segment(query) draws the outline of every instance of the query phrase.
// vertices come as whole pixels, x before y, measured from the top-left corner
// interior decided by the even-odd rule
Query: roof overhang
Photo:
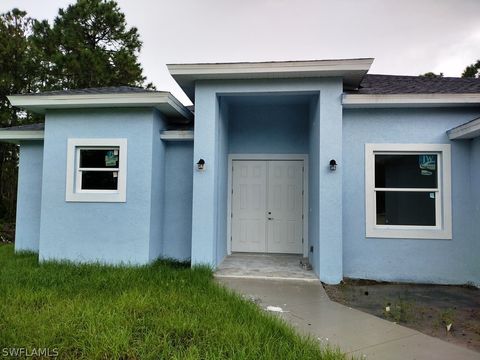
[[[337,77],[342,77],[345,86],[351,88],[357,88],[364,76],[368,71],[374,59],[372,58],[363,58],[361,59],[319,60],[303,61],[256,62],[220,63],[173,64],[167,64],[169,72],[193,103],[194,102],[195,86],[195,82],[201,80],[234,80],[257,79],[277,79],[300,78]]]
[[[480,93],[467,93],[465,94],[377,94],[343,94],[342,104],[344,108],[384,108],[407,107],[452,107],[475,106],[480,106]]]
[[[31,131],[21,130],[16,130],[0,129],[0,141],[3,142],[18,144],[22,141],[43,140],[44,138],[44,130],[35,130]]]
[[[57,95],[15,95],[7,96],[12,105],[21,108],[37,113],[44,113],[48,110],[57,109],[107,108],[148,107],[156,108],[166,116],[173,118],[184,118],[190,120],[193,118],[193,114],[172,95],[168,92],[146,92],[142,93],[112,94],[79,94]]]
[[[472,139],[480,136],[480,117],[461,125],[447,131],[447,134],[450,140]]]

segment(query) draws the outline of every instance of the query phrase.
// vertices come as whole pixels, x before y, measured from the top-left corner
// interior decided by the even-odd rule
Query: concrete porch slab
[[[287,280],[298,280],[319,282],[319,280],[313,271],[304,269],[300,264],[302,257],[301,255],[283,254],[268,254],[246,253],[235,253],[226,257],[215,273],[215,277],[220,278],[268,279]]]
[[[422,360],[436,359],[440,360],[461,359],[469,360],[480,359],[480,353],[434,338],[413,330],[331,301],[326,294],[320,282],[314,282],[227,278],[218,278],[219,282],[231,289],[250,298],[254,298],[264,310],[268,306],[276,306],[282,308],[284,312],[278,314],[297,329],[302,334],[311,336],[322,344],[337,346],[343,351],[361,359]]]

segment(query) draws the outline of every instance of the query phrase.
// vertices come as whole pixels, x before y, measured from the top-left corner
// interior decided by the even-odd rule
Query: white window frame
[[[366,238],[394,238],[417,239],[452,239],[451,185],[451,148],[449,144],[365,144],[365,184]],[[376,200],[375,175],[375,155],[394,154],[402,155],[433,154],[437,155],[438,171],[437,169],[438,179],[437,188],[427,189],[405,188],[407,189],[377,189],[380,191],[408,191],[435,192],[436,226],[386,225],[377,225],[376,220]]]
[[[127,159],[127,139],[68,139],[67,152],[66,189],[66,202],[126,202]],[[105,169],[104,171],[117,171],[118,181],[118,186],[117,190],[83,190],[81,187],[81,172],[89,169],[86,168],[80,169],[80,150],[85,149],[102,149],[114,147],[119,149],[119,167]],[[96,168],[95,171],[103,171]]]

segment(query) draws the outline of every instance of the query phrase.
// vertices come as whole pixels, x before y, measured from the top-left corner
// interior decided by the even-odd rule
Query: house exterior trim
[[[167,116],[176,117],[181,117],[189,119],[193,119],[193,114],[184,106],[171,94],[167,92],[156,92],[148,93],[144,92],[138,94],[134,93],[120,94],[95,94],[41,95],[15,95],[7,96],[12,105],[18,107],[38,113],[44,113],[48,110],[53,109],[99,108],[134,107],[154,107]]]
[[[462,94],[367,94],[344,94],[342,98],[342,103],[344,108],[388,108],[411,107],[451,107],[472,106],[476,106],[480,105],[480,94],[476,93],[466,93]]]

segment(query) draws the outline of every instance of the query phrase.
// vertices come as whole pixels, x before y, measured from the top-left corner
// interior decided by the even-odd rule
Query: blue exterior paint
[[[304,154],[308,153],[308,107],[304,105],[273,105],[269,104],[265,105],[250,105],[231,105],[231,111],[229,133],[229,153],[233,154],[250,153],[279,154],[283,153],[292,154]]]
[[[164,225],[163,218],[165,207],[165,172],[165,143],[161,140],[159,135],[161,130],[165,128],[165,122],[161,113],[155,111],[153,115],[153,128],[150,135],[152,147],[151,166],[151,181],[150,218],[150,237],[149,262],[158,258],[163,254],[163,243],[162,238]]]
[[[156,253],[158,244],[151,244],[152,195],[154,199],[158,194],[152,194],[152,172],[153,150],[152,139],[157,135],[158,126],[154,126],[154,110],[128,109],[117,110],[53,111],[47,113],[45,128],[40,239],[40,260],[61,259],[76,261],[96,261],[114,263],[144,264],[150,261]],[[68,138],[127,138],[128,145],[127,201],[123,203],[95,203],[65,202],[66,156]],[[150,251],[156,251],[151,257]]]
[[[195,142],[162,142],[159,133],[169,125],[161,112],[146,108],[49,111],[46,115],[45,142],[21,142],[17,215],[16,250],[38,250],[41,260],[56,259],[91,262],[145,264],[159,257],[192,260],[192,264],[206,264],[216,267],[227,254],[228,192],[228,154],[308,154],[308,256],[318,277],[326,283],[338,283],[343,276],[380,280],[458,284],[470,282],[480,286],[480,139],[449,141],[445,131],[479,116],[480,108],[341,109],[342,80],[338,78],[315,79],[220,81],[197,81],[196,86]],[[365,143],[446,143],[452,146],[452,184],[453,240],[445,240],[365,238]],[[67,138],[127,138],[128,144],[127,202],[123,203],[86,203],[65,201]],[[194,164],[202,157],[207,169],[199,172]],[[339,164],[335,172],[328,170],[331,158]]]
[[[477,254],[477,260],[472,265],[473,270],[475,277],[475,284],[480,287],[480,261],[478,261],[478,256],[480,253],[480,136],[472,140],[469,140],[471,149],[470,160],[471,182],[470,180],[472,208],[471,219],[471,223],[473,227],[472,231],[473,237],[473,247],[471,250],[472,254]]]
[[[194,152],[195,161],[200,158],[206,159],[207,170],[202,172],[194,171],[193,194],[192,244],[192,264],[202,263],[216,266],[224,253],[218,255],[219,243],[227,241],[218,230],[224,226],[225,214],[218,211],[228,200],[222,184],[226,183],[224,160],[226,155],[224,143],[226,134],[226,121],[222,116],[220,99],[245,95],[272,96],[320,95],[318,131],[320,142],[328,145],[328,150],[321,150],[314,168],[318,169],[318,176],[320,187],[319,197],[325,196],[334,206],[319,203],[319,218],[310,220],[313,226],[318,226],[319,244],[314,250],[319,252],[318,272],[322,281],[331,283],[340,281],[342,277],[342,203],[341,170],[333,174],[328,169],[328,163],[331,158],[341,158],[342,154],[342,108],[341,104],[342,82],[339,78],[322,79],[237,81],[197,81],[196,86],[196,118]],[[304,119],[296,128],[285,125],[286,120],[272,108],[267,113],[276,115],[283,126],[267,127],[261,112],[254,116],[257,121],[250,123],[244,112],[252,114],[251,110],[231,111],[228,120],[229,151],[234,152],[238,151],[280,153],[296,152],[300,149],[307,153],[309,149],[307,132],[309,112],[308,105],[301,112]],[[291,135],[302,134],[296,140],[303,139],[301,144],[293,144],[291,138],[285,136],[288,130],[296,129]],[[261,134],[255,135],[257,130],[271,134],[273,140]],[[249,124],[243,127],[242,120]],[[248,145],[242,145],[248,138]],[[292,118],[292,123],[298,119]]]
[[[20,146],[20,153],[18,183],[16,222],[15,245],[15,251],[21,250],[38,251],[39,247],[39,239],[41,211],[42,177],[43,157],[43,142],[39,141],[23,141]]]
[[[319,275],[320,268],[319,237],[319,224],[318,220],[320,216],[319,212],[320,194],[319,195],[320,188],[319,184],[320,162],[319,158],[320,150],[320,135],[319,118],[320,120],[319,95],[316,98],[311,100],[310,107],[309,132],[309,179],[308,183],[309,197],[309,202],[308,206],[309,212],[308,235],[308,253],[309,261],[318,277]]]
[[[343,191],[345,202],[343,209],[344,276],[349,277],[393,281],[452,283],[478,282],[480,273],[474,273],[478,267],[478,234],[473,231],[472,209],[479,204],[471,195],[471,178],[470,145],[468,141],[449,141],[446,131],[475,117],[480,109],[442,109],[384,109],[344,110],[343,129]],[[382,239],[365,238],[364,143],[451,143],[452,159],[452,178],[453,240]]]
[[[163,215],[163,234],[164,244],[162,257],[183,260],[191,259],[191,247],[192,203],[193,179],[193,142],[170,142],[166,145],[165,168],[165,199]]]
[[[225,241],[217,241],[216,244],[215,263],[219,265],[227,254],[227,219],[228,213],[227,208],[228,186],[226,179],[228,178],[228,148],[230,139],[228,137],[228,130],[230,121],[229,116],[229,108],[224,99],[219,99],[219,111],[218,134],[218,147],[216,151],[218,155],[217,163],[218,175],[216,186],[217,190],[216,205],[216,218],[220,220],[217,223],[217,228],[216,239],[225,239]]]

